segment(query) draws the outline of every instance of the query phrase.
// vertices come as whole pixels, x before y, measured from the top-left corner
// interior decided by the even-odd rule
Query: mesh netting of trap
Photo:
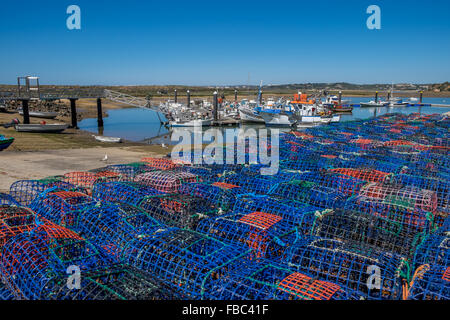
[[[126,204],[104,204],[92,208],[87,212],[79,216],[77,220],[77,225],[80,233],[90,241],[101,247],[112,256],[119,260],[121,254],[129,245],[135,239],[142,239],[152,237],[154,233],[165,228],[165,226],[142,210],[134,206]]]
[[[317,215],[312,228],[310,234],[318,237],[343,241],[357,249],[372,250],[380,250],[386,252],[395,253],[407,258],[411,257],[416,247],[423,239],[425,235],[414,227],[403,225],[397,222],[357,211],[349,210],[332,210],[325,211]]]
[[[432,178],[403,174],[399,174],[392,177],[392,181],[400,185],[415,187],[422,189],[430,190],[435,192],[437,196],[437,206],[438,210],[448,210],[450,206],[450,182],[448,181]]]
[[[24,206],[29,206],[34,200],[38,195],[47,190],[53,188],[58,188],[62,190],[79,192],[87,194],[87,190],[84,188],[76,186],[76,185],[55,179],[45,179],[41,180],[24,180],[18,181],[12,184],[10,188],[10,195],[19,203]]]
[[[425,264],[434,265],[446,266],[450,264],[450,235],[447,229],[445,232],[444,230],[439,230],[434,234],[430,235],[424,239],[424,240],[417,248],[415,252],[413,261],[416,268],[420,266]]]
[[[359,211],[371,215],[385,219],[416,229],[427,234],[433,232],[437,225],[437,223],[441,223],[439,218],[430,212],[423,211],[419,208],[414,208],[403,206],[398,206],[397,203],[390,203],[379,199],[369,198],[359,196],[350,200],[346,203],[345,208],[352,211]]]
[[[120,264],[115,264],[103,270],[90,270],[83,273],[80,282],[80,289],[68,289],[67,282],[67,276],[55,279],[52,284],[53,288],[51,294],[44,297],[44,299],[59,300],[94,300],[98,301],[105,300],[160,300],[177,299],[178,297],[170,290],[149,274],[128,266]]]
[[[368,182],[383,182],[385,178],[389,175],[389,173],[383,172],[376,170],[359,169],[343,168],[337,168],[333,169],[329,169],[330,172],[337,173],[352,177]]]
[[[146,157],[147,158],[142,158],[141,161],[142,162],[146,163],[146,165],[157,170],[167,170],[174,169],[178,167],[178,165],[171,160],[169,160],[171,159]]]
[[[20,206],[20,205],[11,195],[3,193],[0,193],[0,206],[6,205],[15,206]]]
[[[314,183],[302,181],[296,181],[298,182],[284,183],[279,184],[276,188],[271,191],[270,195],[285,200],[292,200],[322,208],[340,208],[344,206],[346,199],[341,193],[332,188],[321,186]]]
[[[196,230],[199,232],[228,243],[246,247],[252,249],[249,257],[251,260],[264,258],[268,255],[272,257],[280,256],[282,252],[276,251],[280,248],[273,246],[269,246],[270,242],[274,241],[274,238],[281,237],[296,228],[288,222],[286,223],[282,216],[278,215],[261,212],[253,212],[246,214],[237,214],[233,213],[215,218],[205,219],[200,222]],[[267,250],[271,250],[270,254]]]
[[[154,218],[169,226],[191,229],[195,229],[199,221],[200,221],[214,215],[218,212],[218,208],[214,205],[200,197],[182,194],[169,194],[165,195],[149,196],[144,198],[138,205],[138,207],[144,210]]]
[[[213,285],[212,290],[206,293],[206,299],[227,300],[357,300],[356,295],[350,290],[336,284],[318,279],[304,273],[300,273],[281,265],[263,260],[257,263],[240,263],[241,267],[233,271],[230,276],[221,279]]]
[[[180,229],[176,229],[165,232],[161,232],[151,239],[136,240],[132,242],[124,255],[126,263],[141,270],[149,272],[179,293],[182,297],[192,299],[202,298],[205,293],[211,291],[212,284],[222,277],[226,277],[233,267],[232,262],[245,256],[248,252],[239,248],[224,243],[196,232]]]
[[[176,171],[152,171],[154,172],[149,172],[136,176],[135,182],[140,183],[165,193],[177,193],[182,183],[189,183],[198,181],[198,176],[186,172]]]
[[[406,260],[399,256],[383,252],[367,251],[350,247],[341,241],[314,237],[305,237],[287,248],[281,259],[282,263],[287,263],[290,267],[300,272],[305,272],[309,274],[354,290],[361,298],[373,300],[396,300],[401,298],[402,290],[402,280],[408,276],[408,264]]]
[[[30,206],[36,213],[59,225],[72,229],[77,228],[77,218],[83,211],[97,205],[97,201],[83,193],[70,191],[62,191],[55,189],[49,189],[37,197]]]
[[[450,267],[446,266],[434,266],[424,265],[415,275],[413,278],[412,283],[408,291],[408,300],[450,300]]]
[[[132,182],[103,182],[95,184],[92,194],[93,198],[98,200],[110,202],[117,202],[126,203],[132,205],[138,205],[141,200],[147,196],[156,195],[162,194],[162,192],[147,186],[140,184]]]
[[[237,214],[249,214],[255,212],[262,212],[281,216],[283,219],[285,224],[292,226],[292,228],[298,227],[302,234],[303,234],[309,231],[315,218],[315,213],[320,209],[316,207],[298,202],[286,200],[285,201],[267,196],[249,195],[240,195],[232,211]]]
[[[437,196],[436,192],[412,187],[407,187],[399,188],[375,183],[371,183],[361,188],[359,195],[363,196],[367,198],[376,199],[384,202],[388,204],[392,204],[400,207],[404,207],[408,209],[419,209],[423,211],[435,213],[437,209]]]
[[[234,185],[216,182],[211,184],[209,183],[190,183],[182,184],[179,190],[180,194],[188,195],[201,198],[218,208],[225,212],[231,209],[234,205],[236,200],[236,196],[240,193],[240,187]]]
[[[36,213],[28,208],[15,206],[0,205],[0,248],[10,239],[17,235],[22,233],[29,232],[37,227],[36,218]],[[46,221],[48,220],[42,219],[42,220]]]
[[[46,299],[54,293],[56,281],[63,276],[67,285],[67,269],[71,266],[78,266],[82,272],[108,266],[112,262],[110,258],[98,250],[90,243],[86,241],[70,230],[53,224],[43,223],[29,233],[22,233],[10,239],[3,247],[0,259],[0,268],[2,280],[10,291],[14,293],[15,299]]]
[[[72,184],[78,186],[83,187],[91,191],[95,183],[104,182],[115,181],[119,181],[123,178],[119,173],[110,171],[101,171],[97,173],[87,172],[71,172],[64,174],[63,179],[64,181]]]
[[[323,187],[326,187],[334,189],[339,192],[344,196],[350,196],[358,194],[361,187],[367,183],[362,180],[352,177],[336,173],[324,172],[307,172],[299,175],[296,180],[299,181],[306,181],[315,183]]]

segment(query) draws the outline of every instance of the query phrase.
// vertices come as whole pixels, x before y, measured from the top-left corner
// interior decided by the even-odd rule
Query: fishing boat
[[[262,109],[259,113],[262,118],[267,126],[288,127],[293,126],[297,121],[294,114],[293,110],[289,109],[284,109],[278,108],[280,109]]]
[[[15,127],[16,131],[19,132],[42,133],[60,133],[67,129],[69,125],[65,124],[16,124]]]
[[[238,109],[239,111],[239,115],[242,122],[247,123],[265,123],[265,122],[260,113],[261,108],[258,108],[257,102],[253,100],[249,101],[247,99],[243,99],[245,100],[242,100],[240,105]]]
[[[376,101],[372,100],[368,102],[361,102],[360,105],[362,107],[384,107],[390,104],[386,101],[380,101],[382,100]]]
[[[121,143],[122,141],[123,140],[119,137],[113,137],[99,136],[95,136],[94,134],[94,137],[97,141],[107,143]]]
[[[2,151],[6,149],[14,142],[14,138],[7,138],[2,135],[0,135],[0,151]]]
[[[7,110],[5,105],[0,105],[0,112],[6,112]]]
[[[58,112],[45,112],[29,111],[29,116],[31,117],[49,119],[53,119],[57,117],[58,116]],[[19,114],[23,116],[23,110],[19,110]]]

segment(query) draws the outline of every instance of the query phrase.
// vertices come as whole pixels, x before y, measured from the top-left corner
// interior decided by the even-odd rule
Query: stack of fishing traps
[[[13,183],[8,194],[0,194],[0,299],[79,299],[83,300],[138,299],[230,299],[329,300],[446,300],[450,298],[449,229],[450,197],[449,118],[437,115],[413,115],[388,114],[371,120],[332,124],[283,134],[277,144],[269,140],[266,147],[279,168],[273,175],[262,175],[263,164],[188,163],[199,156],[194,152],[178,162],[170,158],[144,158],[139,162],[109,166],[85,172],[70,172],[63,175]],[[249,160],[256,151],[247,140],[245,160]]]

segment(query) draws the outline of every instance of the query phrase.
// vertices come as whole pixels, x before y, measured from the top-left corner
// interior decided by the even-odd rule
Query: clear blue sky
[[[448,81],[450,77],[450,0],[409,1],[397,0],[344,0],[286,1],[282,0],[236,1],[154,1],[132,0],[123,1],[51,0],[23,1],[3,1],[0,10],[0,83],[14,84],[18,75],[40,75],[42,84],[106,84],[110,85],[157,84],[216,85],[247,84],[250,73],[250,83],[255,84],[262,80],[266,84],[343,81],[356,83],[403,82],[423,83]],[[71,3],[81,7],[82,30],[72,32],[66,28],[66,9]],[[366,8],[372,4],[380,5],[382,30],[368,30]]]

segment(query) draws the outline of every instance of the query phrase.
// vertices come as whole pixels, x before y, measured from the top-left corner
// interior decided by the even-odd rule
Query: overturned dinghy
[[[0,136],[0,151],[7,149],[14,141],[14,138],[7,138],[1,135]]]
[[[15,128],[17,132],[25,132],[44,133],[60,133],[67,129],[69,125],[65,124],[17,124],[16,123]]]
[[[119,137],[113,137],[99,136],[95,136],[94,134],[94,138],[98,141],[100,142],[111,143],[121,143],[122,141],[123,140]]]
[[[49,119],[53,119],[57,117],[58,116],[58,112],[44,112],[30,111],[29,114],[30,117],[40,118]],[[22,115],[23,115],[23,110],[19,110],[19,114]]]

